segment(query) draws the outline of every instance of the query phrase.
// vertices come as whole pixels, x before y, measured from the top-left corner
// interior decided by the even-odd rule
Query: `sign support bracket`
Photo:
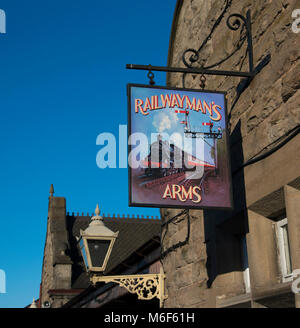
[[[250,10],[248,10],[245,17],[240,14],[231,14],[227,19],[226,23],[228,28],[234,31],[246,29],[246,35],[241,39],[240,47],[246,38],[247,40],[247,49],[249,65],[249,71],[242,71],[220,70],[208,69],[203,66],[199,68],[193,67],[192,65],[199,60],[202,46],[197,50],[190,48],[184,51],[182,57],[182,61],[185,67],[173,67],[157,66],[147,65],[127,64],[125,69],[145,70],[150,72],[155,71],[174,73],[193,74],[224,76],[242,77],[247,78],[247,85],[262,68],[270,62],[270,55],[268,55],[260,62],[256,68],[254,68],[253,57],[252,32],[251,31],[251,15]],[[209,68],[213,68],[224,62],[232,56],[228,56],[223,60],[215,64],[209,66]],[[186,57],[188,53],[190,55],[187,61]],[[153,74],[150,82],[153,84]],[[237,50],[234,50],[233,54]]]

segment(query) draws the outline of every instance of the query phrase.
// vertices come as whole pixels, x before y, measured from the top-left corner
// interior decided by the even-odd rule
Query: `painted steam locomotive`
[[[207,163],[207,162],[199,159],[190,154],[171,143],[170,145],[168,141],[164,141],[158,136],[158,140],[152,143],[150,149],[149,155],[142,161],[145,176],[151,176],[154,178],[164,177],[178,173],[188,171],[192,171],[196,169],[196,166],[203,166],[206,168],[215,168],[215,165]]]

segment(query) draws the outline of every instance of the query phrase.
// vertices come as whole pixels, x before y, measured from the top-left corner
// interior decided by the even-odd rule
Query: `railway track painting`
[[[152,188],[159,185],[162,185],[169,182],[173,182],[177,180],[183,181],[184,179],[185,181],[185,173],[183,172],[163,177],[156,179],[151,180],[142,182],[140,185],[140,186],[144,186],[146,188]]]

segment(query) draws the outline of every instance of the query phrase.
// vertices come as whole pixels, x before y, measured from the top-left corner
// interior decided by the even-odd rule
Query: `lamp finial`
[[[99,206],[98,203],[95,210],[95,213],[98,217],[100,213],[100,211]]]
[[[32,303],[29,308],[37,308],[37,307],[34,297]]]
[[[94,216],[90,219],[95,222],[98,222],[103,220],[103,218],[99,215],[100,213],[99,205],[97,204],[95,211],[95,216]]]

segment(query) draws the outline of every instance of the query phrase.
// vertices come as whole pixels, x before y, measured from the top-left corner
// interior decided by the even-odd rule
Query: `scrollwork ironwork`
[[[205,66],[204,63],[200,64],[200,55],[201,51],[208,41],[212,39],[212,35],[222,20],[226,12],[231,5],[231,1],[226,0],[225,7],[220,15],[215,22],[210,32],[197,50],[193,48],[189,48],[184,51],[181,59],[185,67],[180,67],[140,65],[129,64],[125,65],[127,69],[131,69],[177,73],[182,73],[182,83],[184,88],[186,74],[216,75],[240,77],[245,77],[249,83],[257,73],[257,69],[254,68],[253,59],[253,53],[250,10],[248,10],[245,17],[240,14],[231,14],[227,19],[227,27],[234,31],[240,30],[240,38],[232,52],[217,62]],[[233,56],[236,52],[240,50],[245,41],[246,40],[248,42],[246,56],[248,53],[249,71],[216,70],[211,68],[219,66]],[[264,61],[259,64],[267,65],[267,61]],[[195,67],[195,62],[198,62],[200,67]]]
[[[115,283],[124,288],[129,292],[133,294],[137,294],[139,300],[150,300],[156,297],[159,299],[161,304],[166,297],[164,294],[164,282],[165,276],[162,272],[158,274],[131,275],[111,276],[105,276],[93,275],[91,278],[92,283],[95,284],[99,282],[104,282],[106,283],[110,282]]]
[[[246,17],[240,14],[235,13],[230,15],[229,16],[226,21],[226,24],[228,28],[234,31],[240,30],[240,37],[236,47],[231,53],[217,62],[206,66],[202,64],[199,68],[207,71],[222,64],[230,58],[239,50],[240,50],[246,39],[248,40],[247,50],[249,58],[249,69],[251,74],[253,71],[253,54],[252,43],[251,26],[251,22],[250,11],[248,11]],[[182,57],[182,61],[185,66],[190,69],[194,69],[193,64],[199,61],[200,57],[200,53],[203,48],[212,37],[212,35],[216,28],[220,23],[224,16],[232,1],[226,1],[225,7],[220,15],[216,21],[212,29],[209,34],[202,43],[198,49],[189,48],[184,51]],[[183,87],[185,83],[185,74],[182,79]],[[201,82],[199,87],[203,86],[203,82]],[[243,33],[245,29],[247,33]]]
[[[194,50],[196,49],[188,48],[190,49],[185,50],[183,54],[182,59],[183,62],[186,67],[192,68],[192,65],[191,64],[196,62],[199,60],[199,55],[198,51]],[[189,60],[192,63],[190,64],[186,61],[186,55],[190,52],[194,54],[190,55]]]
[[[247,19],[243,16],[239,14],[231,14],[227,19],[226,23],[229,29],[236,31],[237,30],[242,26],[241,21],[243,21],[245,27],[247,28]],[[230,20],[233,18],[235,18],[235,19],[231,24]]]
[[[200,56],[200,53],[202,49],[212,37],[213,34],[215,30],[222,20],[226,12],[231,5],[232,0],[225,0],[225,4],[224,8],[219,16],[216,20],[209,34],[204,40],[198,49],[198,50],[191,48],[185,50],[182,56],[182,60],[185,66],[189,68],[192,68],[192,64],[199,60]],[[186,55],[190,52],[194,53],[189,58],[190,63],[187,62],[186,57]]]
[[[114,279],[111,281],[117,283],[121,286],[127,289],[128,291],[129,292],[133,294],[137,294],[139,299],[144,300],[149,300],[159,296],[159,278],[157,274],[156,276],[143,278],[144,277],[136,278],[122,278]]]

